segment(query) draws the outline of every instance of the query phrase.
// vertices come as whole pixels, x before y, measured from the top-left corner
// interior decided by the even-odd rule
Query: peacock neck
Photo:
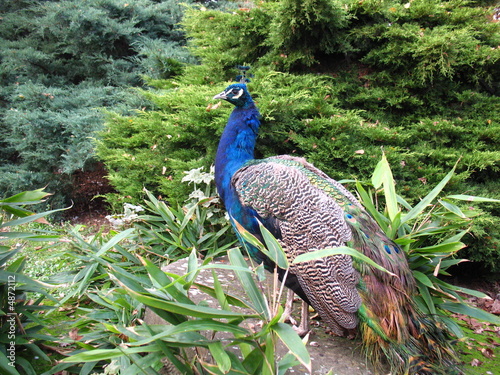
[[[254,151],[259,125],[259,112],[252,101],[244,107],[236,107],[231,114],[220,140],[216,156],[215,165],[215,180],[218,192],[227,209],[232,206],[236,199],[235,193],[231,186],[231,179],[235,172],[243,166],[248,161],[254,158]]]

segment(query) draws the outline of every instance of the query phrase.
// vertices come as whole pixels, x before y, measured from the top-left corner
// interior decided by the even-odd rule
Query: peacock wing
[[[358,322],[356,314],[361,304],[361,299],[356,288],[359,281],[359,273],[355,270],[351,257],[347,255],[337,255],[297,264],[291,264],[298,255],[311,251],[343,245],[353,237],[350,228],[346,223],[344,210],[332,196],[311,182],[312,178],[325,178],[306,169],[301,159],[286,157],[274,157],[267,159],[251,161],[235,173],[231,182],[235,189],[242,204],[256,212],[264,222],[271,222],[278,227],[278,239],[282,245],[290,263],[290,271],[298,280],[310,303],[336,334],[343,334],[343,330],[355,328]]]

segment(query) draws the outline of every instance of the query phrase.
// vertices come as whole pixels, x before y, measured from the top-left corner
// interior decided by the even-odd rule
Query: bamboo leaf
[[[444,199],[441,199],[437,201],[446,209],[456,215],[464,219],[468,218],[467,217],[460,209],[459,207]]]
[[[433,289],[435,289],[435,288],[432,282],[428,277],[428,276],[419,271],[414,270],[413,272],[413,276],[424,285]]]
[[[388,220],[385,216],[378,212],[370,197],[370,196],[359,181],[356,184],[356,188],[359,195],[361,199],[361,202],[363,206],[377,222],[380,227],[386,232],[388,227]]]
[[[231,360],[230,358],[224,349],[222,343],[219,341],[218,341],[208,344],[208,345],[211,354],[216,362],[218,367],[223,373],[227,373],[231,368]]]
[[[456,292],[459,292],[474,296],[480,298],[490,298],[488,295],[482,292],[474,290],[467,288],[461,287],[447,283],[445,281],[438,279],[436,279],[436,284],[437,284],[443,288],[446,288]]]
[[[198,318],[220,318],[249,317],[256,317],[255,315],[249,314],[243,314],[231,311],[224,311],[209,307],[192,304],[187,304],[174,301],[169,301],[141,294],[136,292],[122,284],[122,287],[134,298],[138,301],[148,306],[178,314],[187,315]]]
[[[112,349],[97,349],[78,353],[62,360],[64,362],[85,362],[105,360],[114,358],[119,357],[125,354],[129,354],[147,352],[155,352],[160,351],[159,346],[155,345],[147,345],[149,346],[144,346],[132,348],[127,347],[123,348],[123,347]]]
[[[349,255],[366,263],[371,266],[380,270],[386,272],[391,275],[396,276],[392,273],[376,263],[371,259],[355,249],[343,246],[339,247],[329,248],[314,251],[299,255],[293,260],[293,264],[309,261],[317,259],[324,257],[335,255]]]
[[[450,242],[448,243],[442,243],[437,245],[431,246],[415,249],[413,249],[411,253],[428,253],[441,254],[451,254],[455,253],[461,249],[465,247],[465,245],[461,242]]]
[[[0,200],[1,203],[8,203],[27,204],[27,202],[35,201],[38,202],[44,198],[53,194],[42,191],[45,188],[40,188],[40,189],[29,191],[22,192],[10,197]]]
[[[266,255],[279,267],[283,269],[288,269],[288,261],[285,253],[281,245],[271,233],[262,224],[263,223],[259,223],[260,228],[263,238],[265,242],[267,251],[266,250]]]
[[[429,314],[435,315],[436,313],[436,308],[429,290],[427,286],[423,284],[417,279],[417,286],[420,292],[420,295],[425,303],[426,306]]]
[[[14,366],[9,365],[13,362],[9,359],[7,357],[4,353],[0,351],[0,370],[1,368],[3,374],[8,375],[20,375],[19,373]]]
[[[246,293],[249,297],[252,303],[252,307],[259,315],[263,316],[267,319],[271,318],[267,303],[265,300],[263,295],[260,290],[257,286],[251,274],[245,272],[235,271],[235,272],[241,283]],[[234,248],[228,251],[228,255],[230,260],[233,265],[241,267],[249,267],[241,254],[238,248]]]
[[[284,252],[280,244],[272,234],[263,224],[259,222],[259,226],[265,245],[256,237],[248,231],[240,224],[236,220],[232,219],[232,221],[237,231],[246,242],[257,248],[272,260],[279,267],[283,269],[288,269],[288,261]]]
[[[107,242],[101,247],[99,251],[95,253],[94,257],[99,257],[101,256],[121,241],[126,238],[130,236],[135,230],[135,228],[130,228],[114,236]]]
[[[250,308],[250,306],[244,301],[236,297],[231,295],[225,294],[225,298],[229,304],[240,307],[245,308]],[[201,284],[197,283],[194,283],[193,286],[197,288],[201,291],[215,298],[217,298],[217,294],[213,288],[206,285]],[[249,271],[248,269],[245,271]]]
[[[266,339],[264,355],[264,361],[262,371],[262,375],[274,375],[275,373],[275,343],[274,343],[272,335],[267,335]]]
[[[148,330],[152,332],[160,331],[150,337],[130,343],[130,347],[140,346],[154,342],[157,340],[163,340],[167,337],[171,337],[182,333],[191,332],[207,331],[222,332],[228,332],[237,335],[250,335],[250,332],[244,328],[234,324],[217,321],[210,319],[195,319],[186,321],[177,325],[149,325]],[[143,330],[137,327],[136,331],[139,333]],[[241,316],[246,317],[242,313]]]
[[[467,195],[450,195],[446,197],[454,199],[467,201],[472,202],[500,202],[500,200],[491,198],[475,196]]]
[[[277,334],[280,339],[290,351],[309,372],[311,372],[311,360],[308,352],[306,347],[301,339],[291,326],[284,323],[278,323],[271,326],[271,329]]]
[[[35,221],[56,212],[62,211],[68,209],[66,208],[62,209],[57,209],[40,213],[31,215],[15,220],[9,221],[0,225],[0,228],[11,227],[24,224],[30,222]]]
[[[383,152],[381,160],[378,163],[373,174],[372,178],[372,182],[375,188],[378,188],[383,185],[385,199],[389,217],[392,222],[398,213],[397,195],[396,194],[394,180],[390,166],[388,162],[384,153]]]
[[[496,316],[485,311],[481,309],[462,303],[445,302],[440,304],[439,303],[439,307],[445,310],[455,313],[464,314],[477,319],[495,324],[500,325],[500,317]]]
[[[449,181],[453,175],[456,167],[455,165],[452,170],[445,176],[435,188],[416,205],[405,215],[403,215],[401,222],[402,224],[411,220],[415,218],[421,214],[426,208],[437,196],[441,192],[444,187]]]

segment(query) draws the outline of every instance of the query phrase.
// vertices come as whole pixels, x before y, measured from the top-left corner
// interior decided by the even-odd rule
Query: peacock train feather
[[[334,333],[344,335],[355,329],[360,332],[368,358],[377,366],[388,362],[392,374],[460,374],[455,354],[449,343],[447,334],[433,317],[423,315],[413,300],[416,290],[415,282],[403,251],[383,233],[381,229],[353,195],[340,184],[302,158],[287,156],[278,156],[260,160],[254,160],[254,150],[260,124],[260,114],[244,83],[235,83],[213,98],[227,101],[235,105],[220,140],[215,160],[215,179],[218,192],[232,220],[260,239],[259,222],[263,224],[281,243],[291,265],[284,284],[315,309]],[[292,264],[295,257],[306,252],[344,245],[357,249],[390,272],[380,271],[364,263],[356,262],[348,255],[336,255],[302,263]],[[254,247],[246,246],[252,258],[263,263],[268,270],[274,270],[275,264]],[[278,269],[280,279],[284,279],[285,271]]]

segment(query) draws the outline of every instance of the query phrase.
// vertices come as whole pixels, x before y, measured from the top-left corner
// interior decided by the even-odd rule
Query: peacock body
[[[254,150],[261,117],[244,83],[231,85],[213,98],[226,100],[235,106],[220,140],[215,163],[215,179],[218,192],[231,218],[261,240],[259,221],[280,241],[291,265],[286,279],[281,281],[314,308],[335,334],[344,335],[355,328],[360,331],[366,352],[375,365],[387,360],[394,374],[421,374],[460,373],[455,366],[454,355],[436,321],[420,313],[412,298],[415,293],[415,283],[404,252],[387,237],[354,196],[340,184],[303,159],[284,155],[260,160],[254,160]],[[335,255],[307,262],[292,264],[295,257],[306,252],[344,245],[357,249],[390,272],[384,272],[354,260],[348,255]],[[252,258],[264,264],[269,271],[276,267],[266,256],[251,246],[246,246]],[[285,271],[278,269],[280,278],[284,277]]]

